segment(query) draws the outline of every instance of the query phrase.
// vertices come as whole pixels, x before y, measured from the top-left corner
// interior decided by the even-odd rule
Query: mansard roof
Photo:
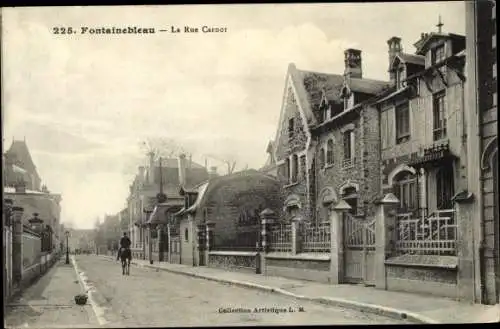
[[[371,79],[361,78],[350,78],[346,80],[349,89],[353,92],[357,92],[371,95],[375,95],[379,93],[390,86],[390,83],[385,81]]]
[[[422,34],[421,39],[417,41],[414,45],[417,49],[416,54],[418,55],[422,55],[426,52],[431,41],[432,41],[439,38],[451,39],[457,41],[463,41],[465,40],[465,36],[457,34],[451,33],[432,32],[430,33],[426,33]]]

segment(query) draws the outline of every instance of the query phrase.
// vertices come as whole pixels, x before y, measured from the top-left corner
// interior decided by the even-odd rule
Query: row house
[[[389,52],[389,72],[393,88],[390,93],[376,102],[380,112],[380,138],[382,173],[382,193],[393,192],[400,201],[399,212],[426,217],[440,211],[451,212],[453,208],[452,198],[459,191],[466,190],[466,142],[464,96],[465,37],[460,35],[440,33],[422,34],[420,40],[414,44],[417,50],[415,54],[408,54],[403,51],[400,38],[394,37],[388,40]]]
[[[471,283],[474,287],[474,299],[476,303],[496,304],[500,303],[500,226],[498,212],[498,167],[497,68],[496,1],[468,1],[466,7],[467,88],[466,92],[468,147],[468,178],[469,190],[473,197],[469,210],[473,218],[472,229],[474,233],[472,238],[474,251],[471,278]]]
[[[345,60],[345,74],[330,74],[299,70],[292,63],[288,69],[284,99],[274,146],[274,154],[277,176],[283,182],[286,197],[285,206],[287,217],[301,216],[311,221],[322,222],[328,220],[324,201],[343,199],[351,205],[353,215],[358,216],[373,215],[372,201],[379,195],[379,173],[377,169],[379,161],[379,140],[378,113],[376,108],[365,106],[366,102],[382,91],[389,87],[389,82],[363,78],[362,73],[361,50],[349,49],[344,52]]]
[[[157,210],[155,213],[155,207],[159,204],[166,202],[169,204],[167,208],[174,207],[171,212],[176,212],[182,207],[184,200],[178,193],[180,185],[188,188],[194,186],[207,179],[209,175],[207,168],[196,163],[182,154],[177,158],[170,158],[156,159],[154,153],[149,154],[149,161],[148,166],[140,166],[133,182],[130,187],[130,193],[127,199],[129,218],[129,230],[131,233],[132,247],[139,250],[144,258],[152,248],[156,248],[150,244],[151,235],[148,229],[153,222],[161,222],[166,224],[168,209],[163,209],[161,215]],[[160,195],[166,196],[166,200],[159,200]]]

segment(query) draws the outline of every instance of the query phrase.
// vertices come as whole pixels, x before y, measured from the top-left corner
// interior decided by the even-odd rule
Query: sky
[[[294,62],[298,69],[343,74],[343,51],[348,48],[362,49],[363,77],[387,80],[388,57],[386,40],[393,36],[401,36],[404,51],[411,53],[422,32],[437,31],[438,15],[442,17],[444,32],[465,33],[465,7],[463,2],[408,2],[402,3],[289,4],[165,6],[2,8],[2,97],[4,150],[16,139],[25,138],[40,176],[51,192],[63,194],[61,221],[83,229],[92,227],[97,217],[116,213],[125,207],[130,185],[139,165],[145,161],[144,150],[138,146],[145,140],[167,140],[192,154],[192,160],[204,165],[206,154],[237,160],[236,169],[261,167],[266,161],[266,146],[276,133],[287,67]],[[135,26],[159,29],[202,25],[227,28],[227,33],[165,33],[126,35],[53,34],[53,27],[72,27],[80,33],[82,27],[94,28]],[[208,166],[217,166],[220,174],[225,173],[224,163],[208,158]]]

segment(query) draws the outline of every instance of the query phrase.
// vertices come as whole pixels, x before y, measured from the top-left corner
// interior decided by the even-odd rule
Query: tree
[[[233,155],[229,154],[224,155],[222,156],[211,154],[206,154],[205,156],[221,162],[226,165],[227,170],[227,174],[232,174],[234,171],[237,162]]]
[[[155,160],[161,157],[171,158],[177,156],[181,154],[186,154],[187,150],[172,138],[163,138],[157,137],[155,138],[150,138],[140,143],[140,148],[147,154],[153,154]]]

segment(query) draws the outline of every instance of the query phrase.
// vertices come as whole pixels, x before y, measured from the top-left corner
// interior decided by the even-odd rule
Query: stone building
[[[141,249],[143,253],[143,258],[146,253],[146,248],[149,248],[149,232],[146,225],[158,202],[157,198],[160,191],[165,194],[170,203],[183,204],[183,198],[178,194],[179,186],[190,188],[206,180],[209,175],[208,169],[196,163],[182,154],[177,158],[168,158],[160,159],[155,159],[154,154],[149,154],[148,166],[140,166],[133,182],[130,187],[130,193],[127,199],[130,219],[130,224],[129,229],[131,234],[132,247]]]
[[[42,188],[41,183],[41,179],[31,156],[25,140],[13,140],[11,145],[4,155],[5,166],[4,179],[5,186],[14,187],[19,181],[23,181],[27,190],[41,191]]]
[[[379,125],[377,109],[366,102],[389,86],[389,82],[363,78],[361,50],[349,49],[344,52],[345,60],[345,71],[343,76],[337,75],[315,74],[310,76],[311,81],[316,78],[316,88],[307,89],[310,94],[319,96],[313,108],[319,123],[311,128],[315,156],[314,177],[314,192],[316,203],[316,217],[320,222],[328,221],[328,213],[323,202],[326,197],[336,200],[342,197],[352,208],[351,212],[355,215],[362,217],[374,215],[373,201],[380,194],[379,173],[378,169],[379,161]]]
[[[286,216],[291,217],[299,215],[309,220],[325,221],[327,214],[322,202],[325,197],[344,198],[352,205],[354,214],[362,216],[374,213],[370,203],[378,195],[379,190],[377,166],[378,162],[378,115],[375,108],[365,106],[366,101],[388,87],[388,82],[367,79],[362,76],[361,51],[349,48],[345,53],[345,74],[330,74],[299,70],[291,63],[287,72],[285,93],[275,140],[274,153],[277,169],[277,176],[284,184]]]
[[[470,210],[472,215],[473,243],[474,252],[471,259],[474,269],[470,277],[471,282],[474,286],[474,301],[490,304],[500,303],[500,230],[498,202],[498,153],[497,88],[496,1],[468,1],[466,6],[467,83],[466,98],[467,114],[467,136],[468,168],[468,185],[473,197]]]
[[[62,198],[60,194],[51,193],[46,186],[41,184],[41,178],[32,159],[29,149],[25,140],[13,140],[11,147],[3,154],[4,197],[12,199],[15,204],[24,208],[23,217],[23,224],[30,226],[29,220],[36,216],[42,220],[44,227],[49,226],[53,234],[51,236],[51,247],[56,248],[64,238],[57,229],[60,225],[61,205]]]

